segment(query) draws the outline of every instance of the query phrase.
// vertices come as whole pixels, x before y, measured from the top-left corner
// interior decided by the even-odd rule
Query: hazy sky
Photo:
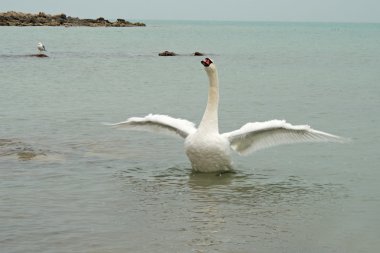
[[[65,13],[71,16],[94,18],[101,16],[108,19],[119,18],[143,20],[153,19],[184,20],[232,20],[255,21],[311,21],[334,22],[380,22],[380,0],[189,0],[185,1],[177,0],[106,0],[102,1],[90,0],[0,0],[0,12],[12,10],[35,13],[41,11],[52,14],[59,13]]]

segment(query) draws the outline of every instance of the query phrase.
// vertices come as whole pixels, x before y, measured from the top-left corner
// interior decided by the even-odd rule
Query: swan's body
[[[230,144],[228,139],[218,133],[210,134],[203,134],[198,131],[188,136],[185,140],[185,151],[192,165],[194,171],[206,172],[210,172],[219,171],[223,172],[232,170],[232,163],[230,155]]]
[[[209,85],[208,102],[202,119],[197,129],[193,123],[182,119],[177,119],[164,115],[149,115],[145,117],[134,117],[122,122],[110,125],[129,129],[153,131],[172,133],[185,139],[184,149],[192,165],[193,170],[201,172],[223,172],[232,170],[232,162],[230,156],[231,148],[240,154],[246,154],[250,152],[269,147],[288,143],[332,141],[339,142],[343,141],[340,137],[330,134],[312,129],[307,125],[300,125],[294,126],[282,120],[273,120],[265,122],[248,123],[239,129],[231,132],[220,134],[218,126],[218,109],[219,97],[218,76],[215,64],[208,58],[201,62],[204,66],[209,79]]]
[[[46,51],[46,49],[44,45],[43,46],[42,42],[40,42],[37,44],[37,48],[41,54],[43,51]]]

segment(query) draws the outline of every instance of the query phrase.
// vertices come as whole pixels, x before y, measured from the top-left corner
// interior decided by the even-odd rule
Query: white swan
[[[242,155],[261,149],[269,147],[283,144],[303,142],[321,142],[325,141],[342,142],[344,140],[338,136],[315,130],[306,125],[298,125],[294,126],[282,120],[274,120],[263,122],[247,123],[239,129],[231,132],[220,134],[218,127],[218,109],[219,97],[218,76],[216,67],[211,59],[207,58],[201,62],[204,66],[209,79],[209,83],[208,102],[202,119],[197,129],[193,123],[183,119],[178,119],[163,115],[154,115],[150,114],[144,117],[132,117],[123,122],[108,125],[135,130],[141,130],[159,132],[172,133],[185,139],[184,148],[194,171],[205,172],[224,172],[232,170],[232,162],[230,156],[230,148]]]
[[[44,45],[43,46],[42,42],[40,42],[37,44],[37,48],[41,54],[43,51],[46,51],[46,49]]]

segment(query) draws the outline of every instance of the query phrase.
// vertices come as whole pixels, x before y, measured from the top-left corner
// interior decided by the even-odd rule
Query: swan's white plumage
[[[190,134],[194,133],[196,130],[194,123],[183,119],[173,118],[169,116],[165,115],[150,114],[144,117],[131,117],[125,121],[113,124],[108,124],[111,126],[133,130],[142,131],[156,132],[163,133],[170,135],[176,135],[185,138]]]
[[[231,148],[240,154],[244,155],[254,151],[284,144],[307,142],[343,142],[343,139],[334,135],[313,129],[307,125],[292,125],[283,120],[270,120],[272,121],[249,123],[246,124],[237,130],[223,134],[229,141],[231,145]]]
[[[193,122],[182,119],[178,119],[165,115],[154,115],[150,114],[144,117],[132,117],[123,122],[109,124],[112,126],[134,130],[141,130],[153,132],[160,132],[179,136],[185,139],[184,149],[195,171],[205,172],[228,171],[232,169],[232,163],[230,155],[230,150],[232,149],[240,154],[247,154],[254,151],[278,145],[303,142],[324,142],[328,141],[337,142],[342,142],[345,140],[337,136],[313,129],[306,125],[292,125],[283,120],[272,120],[264,122],[247,123],[237,130],[219,135],[218,122],[219,86],[216,65],[208,58],[201,62],[204,66],[209,79],[209,85],[208,100],[205,112],[197,130]]]

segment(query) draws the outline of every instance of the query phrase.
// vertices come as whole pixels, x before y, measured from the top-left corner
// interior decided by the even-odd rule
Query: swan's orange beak
[[[211,63],[212,64],[213,62],[210,58],[206,58],[202,61],[201,62],[204,66],[205,67],[209,67]]]

